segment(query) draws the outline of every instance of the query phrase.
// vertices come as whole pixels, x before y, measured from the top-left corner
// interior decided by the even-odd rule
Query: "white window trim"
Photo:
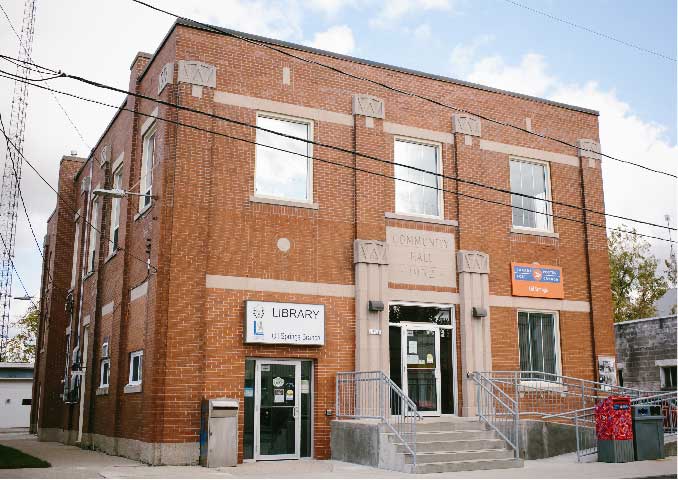
[[[138,350],[130,353],[129,358],[129,368],[128,385],[141,385],[143,380],[143,350]],[[140,366],[141,372],[140,379],[136,381],[132,381],[133,365],[133,359],[136,357],[140,357]]]
[[[94,272],[96,264],[94,258],[97,253],[97,246],[99,234],[99,199],[96,198],[92,200],[89,218],[89,235],[87,247],[86,269],[86,273]]]
[[[142,142],[142,147],[141,166],[139,180],[139,194],[138,210],[140,214],[149,208],[153,205],[153,201],[152,197],[147,205],[144,205],[146,190],[151,197],[153,194],[153,183],[151,180],[150,189],[146,182],[149,170],[152,176],[154,166],[152,160],[151,162],[150,169],[146,169],[146,163],[148,159],[146,153],[147,152],[146,143],[148,138],[156,134],[158,129],[154,118],[153,121],[144,131],[141,138]],[[153,156],[157,158],[157,137],[155,138],[153,152]]]
[[[104,388],[109,387],[110,381],[110,358],[105,358],[101,360],[100,365],[100,383],[99,388]],[[108,366],[108,376],[107,381],[108,382],[104,383],[104,365],[107,364]]]
[[[108,256],[109,258],[115,254],[119,247],[113,241],[115,228],[118,228],[118,242],[119,244],[120,226],[120,218],[122,202],[122,199],[116,198],[111,198],[111,211],[110,218],[109,241],[109,251]],[[115,178],[118,173],[120,174],[121,182],[122,183],[122,166],[120,163],[113,172],[113,188],[115,188]],[[114,215],[114,207],[117,201],[117,214]],[[120,189],[122,185],[119,186]]]
[[[444,219],[444,185],[442,153],[442,143],[419,138],[397,135],[393,135],[393,155],[394,171],[396,166],[395,151],[395,145],[398,141],[417,144],[427,146],[434,147],[436,150],[437,178],[439,182],[438,191],[438,205],[439,215],[430,215],[415,213],[398,211],[395,204],[396,188],[396,181],[394,178],[394,213],[397,215],[405,215],[416,218],[441,220]]]
[[[271,202],[258,202],[261,203],[290,202],[292,204],[298,204],[290,206],[297,206],[305,204],[312,206],[309,208],[318,208],[314,201],[313,181],[314,177],[313,144],[315,131],[313,120],[307,118],[291,116],[267,111],[257,111],[255,122],[261,117],[284,121],[304,124],[308,125],[309,131],[309,136],[307,164],[308,171],[307,180],[307,198],[303,200],[281,196],[263,195],[256,193],[257,158],[256,151],[257,144],[255,147],[255,156],[254,181],[253,188],[254,192],[251,198],[253,201],[262,200],[268,200]]]
[[[519,322],[519,313],[535,313],[550,314],[554,315],[555,324],[554,335],[554,351],[556,358],[556,370],[555,375],[562,375],[562,363],[560,343],[561,343],[560,334],[559,312],[554,310],[534,309],[527,309],[521,308],[516,311],[516,324],[518,342],[520,342]],[[536,386],[543,384],[560,385],[555,382],[550,382],[546,380],[539,380],[530,379],[526,380],[521,380],[521,385]],[[519,366],[518,371],[520,371],[520,347],[518,344],[519,362]],[[560,387],[552,388],[553,389],[560,390]]]
[[[673,365],[667,365],[659,366],[660,380],[660,388],[664,389],[665,388],[671,388],[666,384],[666,380],[665,369],[668,368],[675,366],[675,364]]]
[[[536,164],[544,166],[545,168],[546,201],[547,213],[546,211],[548,227],[547,229],[534,228],[514,225],[512,211],[511,209],[511,226],[512,230],[516,230],[516,233],[528,233],[540,234],[538,233],[554,234],[554,225],[552,197],[552,190],[550,168],[550,162],[523,157],[513,156],[509,156],[509,191],[512,191],[510,176],[510,162],[513,161]],[[553,235],[545,235],[549,237]]]
[[[78,258],[80,251],[80,242],[81,232],[80,230],[83,222],[81,222],[81,214],[79,210],[76,215],[75,222],[75,232],[74,243],[73,256],[71,278],[70,288],[73,289],[77,283],[78,271]]]

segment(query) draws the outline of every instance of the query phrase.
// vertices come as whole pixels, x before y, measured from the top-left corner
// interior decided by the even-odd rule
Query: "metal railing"
[[[369,419],[375,419],[383,422],[412,456],[412,464],[416,466],[416,421],[422,418],[413,401],[386,375],[380,371],[366,371],[364,372],[338,372],[336,378],[336,418]]]
[[[519,438],[518,434],[519,422],[519,416],[518,405],[515,399],[491,380],[479,373],[475,373],[471,375],[477,386],[476,393],[477,414],[480,420],[484,422],[509,444],[513,450],[515,458],[519,458]]]

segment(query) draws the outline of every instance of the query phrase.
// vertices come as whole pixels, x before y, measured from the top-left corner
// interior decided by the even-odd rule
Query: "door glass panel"
[[[390,378],[398,387],[402,388],[402,370],[401,339],[401,326],[389,326],[389,339],[390,361]]]
[[[310,457],[312,452],[311,445],[311,428],[312,424],[311,420],[312,408],[312,379],[311,375],[312,369],[312,361],[302,361],[300,394],[301,396],[301,434],[300,457]]]
[[[297,392],[295,382],[296,365],[261,363],[261,377],[259,437],[260,445],[259,454],[264,455],[292,455],[296,453],[295,403]]]
[[[435,330],[415,330],[407,329],[406,348],[406,353],[408,388],[409,397],[414,401],[419,411],[437,411],[437,393],[436,370],[437,363],[435,343],[436,334]]]
[[[246,359],[245,364],[244,409],[244,432],[243,436],[244,454],[244,459],[254,459],[254,415],[255,385],[255,360],[251,359]]]
[[[453,366],[453,329],[440,329],[440,353],[441,375],[441,414],[450,414],[454,413],[454,404],[453,385],[454,381]]]

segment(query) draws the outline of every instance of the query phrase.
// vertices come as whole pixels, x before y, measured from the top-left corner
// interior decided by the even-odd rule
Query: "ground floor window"
[[[313,361],[308,360],[245,359],[244,411],[244,459],[277,459],[307,457],[312,457],[313,375]]]
[[[520,367],[522,372],[529,372],[526,378],[540,378],[549,379],[535,372],[544,372],[550,374],[558,374],[557,320],[555,313],[519,311],[518,317]]]
[[[675,390],[677,386],[677,374],[678,366],[667,366],[665,367],[661,367],[660,373],[661,387],[662,389],[671,390]]]

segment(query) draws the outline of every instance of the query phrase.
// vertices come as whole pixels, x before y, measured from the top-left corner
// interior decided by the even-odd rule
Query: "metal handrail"
[[[352,372],[338,372],[336,379],[336,418],[373,419],[379,420],[396,436],[399,441],[412,456],[412,463],[416,468],[416,422],[423,418],[416,405],[388,376],[381,371],[356,371]]]
[[[495,385],[480,373],[475,373],[470,376],[475,382],[477,386],[477,412],[479,419],[497,433],[513,450],[515,458],[519,458],[519,438],[518,434],[519,420],[519,416],[518,405],[515,399],[511,398],[505,391]],[[504,399],[499,398],[499,395],[503,395]]]

